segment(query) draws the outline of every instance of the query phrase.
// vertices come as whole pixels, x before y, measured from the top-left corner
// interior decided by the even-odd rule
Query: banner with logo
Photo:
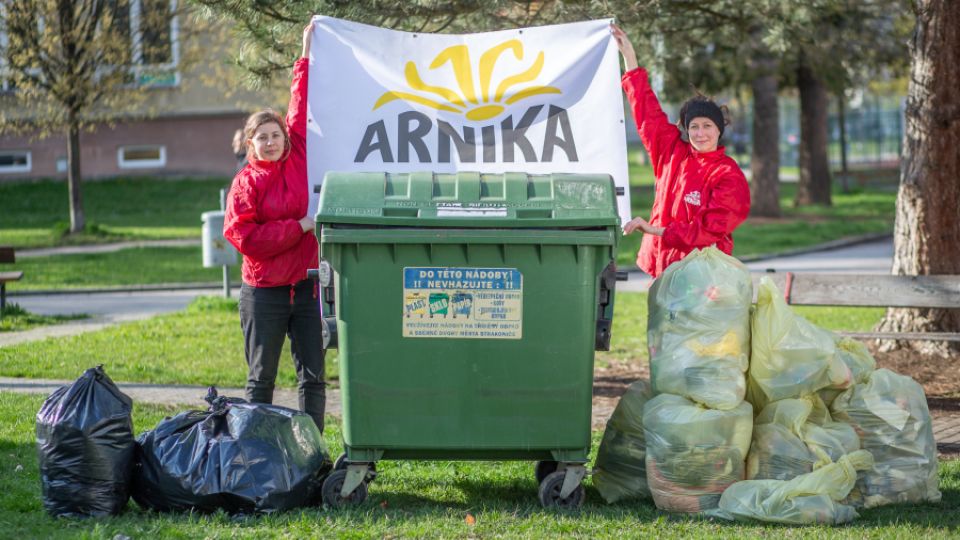
[[[423,34],[394,31],[318,15],[312,42],[309,81],[308,168],[310,184],[319,185],[327,171],[450,172],[609,173],[626,194],[618,198],[620,218],[625,222],[630,216],[626,147],[618,52],[606,20],[464,35]],[[313,197],[310,212],[315,212],[317,197]]]

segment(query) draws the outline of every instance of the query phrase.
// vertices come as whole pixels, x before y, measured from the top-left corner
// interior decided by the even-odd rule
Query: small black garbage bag
[[[210,405],[208,411],[187,411],[161,421],[154,430],[144,433],[138,438],[133,493],[134,500],[142,507],[161,511],[192,510],[210,512],[222,509],[231,513],[275,512],[317,503],[322,481],[333,466],[320,431],[310,415],[284,407],[246,402],[240,399],[219,396],[212,387],[206,399]]]
[[[44,402],[36,417],[36,430],[43,505],[52,516],[84,517],[117,514],[124,508],[128,500],[134,457],[135,444],[131,415],[132,400],[121,392],[100,366],[86,370],[74,383],[58,388]]]

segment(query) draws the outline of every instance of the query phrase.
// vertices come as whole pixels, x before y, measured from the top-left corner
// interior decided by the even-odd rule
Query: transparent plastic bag
[[[862,474],[850,496],[851,504],[869,508],[882,505],[907,502],[938,501],[942,498],[938,486],[938,464],[931,417],[922,387],[912,379],[885,369],[873,371],[866,383],[854,385],[836,398],[831,408],[837,420],[851,424],[860,437],[862,447],[873,454],[875,461],[872,468]]]
[[[858,516],[854,508],[840,503],[852,489],[857,479],[857,471],[867,469],[874,463],[871,454],[864,450],[858,450],[812,472],[801,475],[789,480],[748,480],[733,484],[723,493],[717,509],[708,513],[712,516],[730,520],[757,521],[799,525],[814,524],[840,524],[850,522]]]
[[[870,375],[876,368],[876,361],[862,342],[849,338],[837,337],[835,341],[837,355],[846,365],[850,369],[853,383],[863,383],[868,380]],[[833,401],[845,388],[828,388],[819,391],[821,397],[827,405],[830,405]]]
[[[860,448],[859,438],[853,428],[847,424],[832,421],[827,410],[818,396],[810,395],[803,398],[779,400],[768,404],[754,420],[753,439],[747,461],[747,479],[762,479],[788,480],[834,462],[844,455]]]
[[[838,355],[835,343],[835,335],[814,325],[802,317],[793,313],[774,283],[765,276],[759,282],[756,309],[752,315],[751,352],[747,384],[747,399],[760,411],[769,402],[811,394],[825,388],[847,388],[852,382],[852,372]]]
[[[654,392],[676,394],[716,409],[734,409],[743,400],[746,389],[745,373],[748,367],[750,330],[749,310],[752,298],[752,283],[749,272],[743,264],[713,247],[695,250],[679,261],[673,264],[653,283],[648,298],[649,319],[648,334],[652,385]]]
[[[721,494],[730,484],[744,479],[744,462],[750,445],[753,420],[752,408],[747,401],[730,410],[710,409],[680,396],[669,394],[661,394],[648,401],[644,408],[643,423],[647,445],[646,462],[648,484],[656,506],[664,510],[679,512],[699,512],[716,507]]]
[[[647,380],[638,380],[629,386],[621,398],[608,423],[598,450],[592,476],[594,485],[606,502],[611,503],[624,499],[636,497],[649,498],[651,495],[648,487],[645,463],[646,447],[643,425],[643,410],[645,403],[653,396]]]

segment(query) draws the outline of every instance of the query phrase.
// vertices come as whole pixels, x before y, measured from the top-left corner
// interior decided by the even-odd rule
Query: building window
[[[30,172],[32,168],[31,152],[24,150],[22,151],[0,151],[0,173],[15,173]]]
[[[126,2],[114,0],[111,6],[117,26],[121,29],[122,39],[130,42],[133,67],[131,71],[131,83],[146,86],[176,86],[179,82],[179,74],[176,69],[179,58],[177,0],[130,0]]]
[[[118,166],[123,169],[150,168],[158,168],[166,166],[166,151],[165,146],[159,145],[145,145],[143,146],[126,146],[118,148]]]

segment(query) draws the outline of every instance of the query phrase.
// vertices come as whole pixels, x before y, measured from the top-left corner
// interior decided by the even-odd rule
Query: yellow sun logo
[[[441,100],[414,93],[399,91],[388,91],[379,98],[373,108],[375,110],[385,104],[398,99],[427,106],[437,110],[464,114],[468,120],[481,121],[496,117],[505,110],[505,106],[536,95],[561,93],[560,89],[550,86],[529,86],[512,93],[509,98],[503,99],[511,87],[534,80],[541,73],[544,63],[544,51],[540,52],[532,65],[523,72],[504,78],[497,86],[491,96],[490,91],[494,68],[498,59],[509,50],[518,61],[523,59],[523,45],[518,39],[512,39],[492,47],[481,55],[479,63],[479,97],[474,84],[474,77],[471,67],[469,50],[466,45],[452,46],[441,51],[428,66],[432,71],[450,62],[460,93],[453,89],[427,84],[420,76],[415,63],[411,61],[406,64],[404,73],[408,86],[413,90],[439,97]]]

